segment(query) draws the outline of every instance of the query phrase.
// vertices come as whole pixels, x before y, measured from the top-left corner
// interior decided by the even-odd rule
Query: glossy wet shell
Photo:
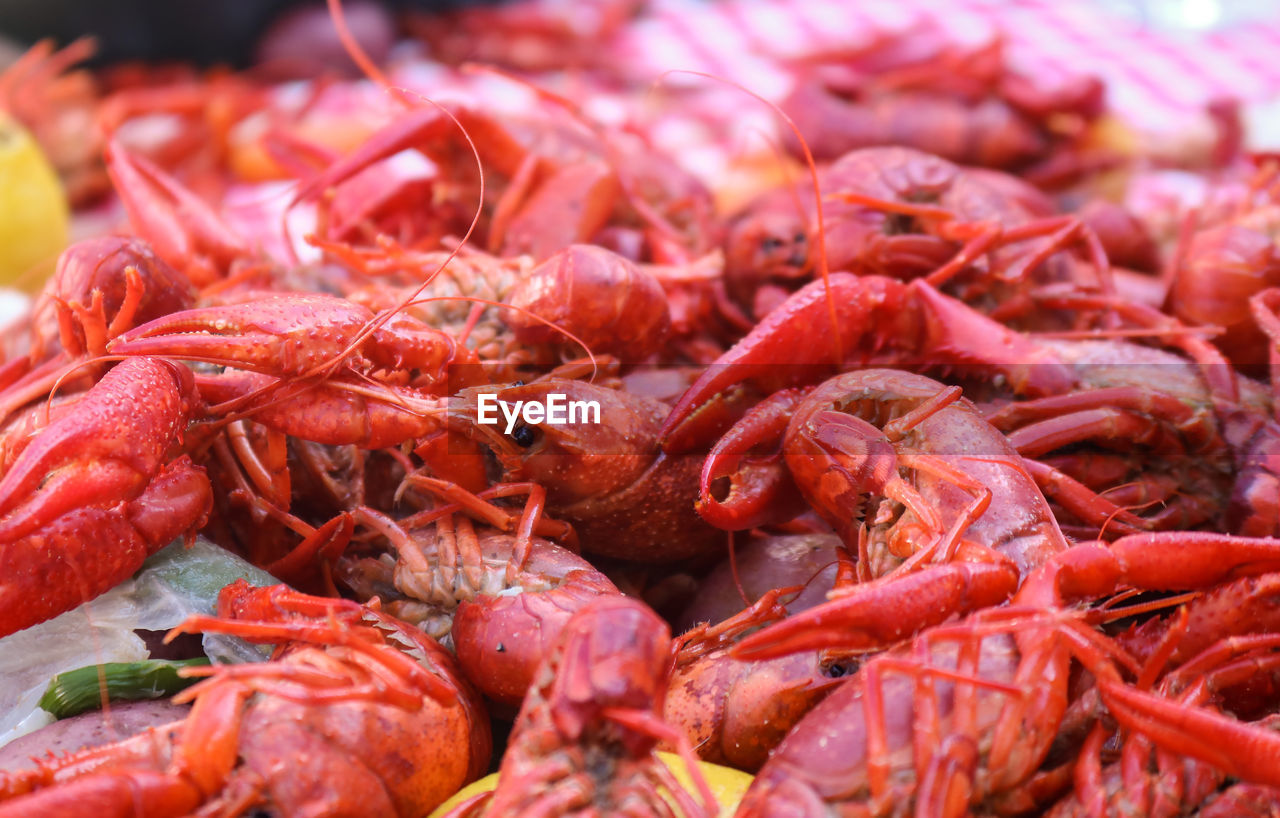
[[[433,808],[466,783],[473,761],[470,753],[459,749],[473,747],[471,715],[459,701],[446,706],[424,696],[421,708],[414,713],[397,706],[360,701],[334,703],[320,707],[271,696],[258,700],[244,719],[241,752],[246,768],[264,779],[271,801],[281,806],[286,814],[299,814],[303,805],[333,804],[327,815],[360,816],[379,814],[413,817]],[[290,653],[285,661],[302,665],[327,662],[317,649],[305,648]]]

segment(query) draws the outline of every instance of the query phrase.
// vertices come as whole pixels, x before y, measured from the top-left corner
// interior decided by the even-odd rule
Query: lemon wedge
[[[706,762],[699,762],[702,771],[719,805],[719,817],[727,818],[735,812],[739,803],[753,780],[753,776],[735,769]],[[493,790],[497,786],[498,774],[494,773],[478,780],[465,787],[434,811],[428,818],[438,818],[463,801],[480,793]],[[671,769],[678,781],[691,792],[693,791],[687,766],[679,756],[665,752],[658,752],[661,761]],[[676,805],[668,799],[674,809]]]
[[[67,245],[69,238],[69,206],[58,176],[34,139],[20,124],[6,114],[0,113],[0,285],[14,286],[32,292],[37,291],[52,272],[59,254]]]

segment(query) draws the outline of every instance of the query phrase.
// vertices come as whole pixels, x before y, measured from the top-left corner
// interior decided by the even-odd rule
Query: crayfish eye
[[[914,216],[903,214],[891,213],[886,215],[884,225],[884,231],[886,235],[894,236],[920,232],[917,226]]]
[[[859,664],[856,660],[846,660],[844,661],[835,661],[824,663],[821,668],[823,675],[834,679],[841,678],[855,673],[858,668]]]
[[[517,445],[526,448],[532,445],[537,440],[537,432],[535,428],[527,425],[519,425],[514,428],[511,434],[512,438]]]

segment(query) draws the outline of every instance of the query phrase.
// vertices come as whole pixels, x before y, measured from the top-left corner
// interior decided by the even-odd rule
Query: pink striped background
[[[1137,15],[1123,10],[1137,5],[1086,0],[990,0],[858,2],[851,0],[732,0],[716,3],[693,0],[655,0],[648,13],[624,34],[625,53],[638,73],[687,68],[729,77],[770,98],[784,94],[789,80],[774,58],[781,54],[796,54],[823,44],[852,43],[876,30],[901,29],[928,17],[958,39],[979,42],[1001,29],[1007,38],[1007,54],[1015,66],[1049,82],[1068,73],[1095,73],[1108,82],[1110,103],[1139,129],[1156,132],[1176,130],[1213,98],[1234,95],[1253,108],[1264,108],[1280,95],[1280,6],[1251,20],[1208,31],[1142,25]],[[1221,0],[1228,10],[1233,0]]]

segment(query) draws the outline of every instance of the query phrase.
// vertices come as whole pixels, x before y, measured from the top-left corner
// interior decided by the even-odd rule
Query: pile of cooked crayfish
[[[262,649],[262,661],[191,666],[163,722],[0,774],[0,815],[191,815],[424,816],[566,816],[1265,816],[1280,808],[1280,167],[1243,150],[1228,113],[1217,141],[1174,168],[1108,136],[1122,120],[1092,77],[1047,89],[1008,66],[999,43],[960,47],[927,26],[787,64],[794,90],[772,110],[748,90],[699,76],[662,95],[667,117],[691,116],[710,88],[775,117],[782,135],[757,159],[728,156],[735,180],[701,179],[663,149],[653,120],[606,121],[589,113],[591,98],[646,97],[649,84],[599,57],[643,9],[634,2],[603,3],[585,28],[532,1],[409,21],[435,72],[471,90],[466,102],[437,102],[371,63],[336,18],[366,78],[275,86],[247,74],[74,69],[85,50],[39,47],[10,68],[0,89],[9,124],[36,140],[77,215],[114,225],[62,248],[0,370],[0,637],[40,625],[127,581],[160,548],[199,536],[271,574],[278,585],[233,584],[171,634],[228,633]],[[738,803],[713,787],[715,764],[754,776]],[[497,783],[451,796],[492,770]],[[526,98],[516,112],[487,96]]]

